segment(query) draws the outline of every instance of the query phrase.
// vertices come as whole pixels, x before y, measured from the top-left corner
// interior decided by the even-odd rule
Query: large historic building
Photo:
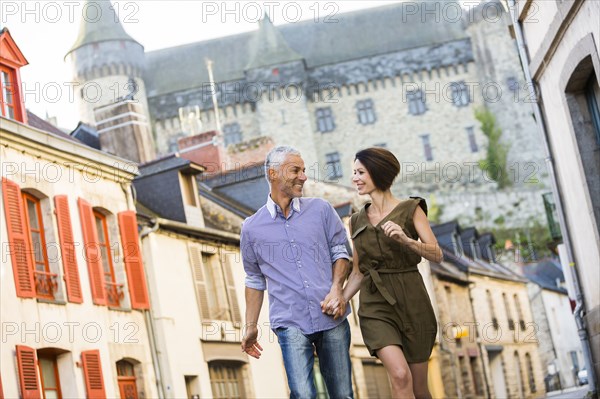
[[[114,126],[130,124],[151,126],[152,137],[147,137],[138,153],[143,155],[154,140],[158,156],[181,150],[180,139],[207,131],[220,131],[224,147],[267,136],[274,144],[292,144],[302,151],[310,177],[349,186],[354,152],[367,146],[382,145],[397,154],[403,165],[403,174],[394,188],[399,195],[418,193],[425,196],[435,193],[442,222],[460,217],[463,222],[496,227],[493,223],[519,227],[533,220],[543,221],[544,164],[536,142],[537,132],[529,110],[519,59],[508,28],[508,17],[498,1],[489,1],[467,12],[456,2],[400,3],[336,16],[337,23],[306,21],[275,27],[267,16],[260,21],[258,31],[149,52],[123,29],[108,2],[98,2],[103,11],[101,21],[82,21],[80,33],[66,57],[72,64],[82,122],[97,126],[110,152],[123,140]],[[135,121],[110,120],[113,126],[107,126],[103,107],[120,99],[136,99]],[[485,106],[502,132],[501,138],[488,138],[489,129],[483,129],[474,114]],[[213,92],[205,59],[212,60],[218,116],[214,113]],[[513,184],[505,187],[493,179],[497,169]],[[481,169],[478,162],[492,159],[492,165]],[[497,155],[506,149],[507,157]]]

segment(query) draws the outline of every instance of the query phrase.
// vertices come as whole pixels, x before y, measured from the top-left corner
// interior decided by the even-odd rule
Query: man
[[[350,331],[347,319],[350,309],[343,298],[343,285],[348,269],[347,236],[340,218],[328,202],[314,198],[301,198],[306,177],[304,163],[298,151],[290,147],[275,147],[267,156],[265,163],[265,174],[270,186],[270,194],[265,205],[243,223],[241,237],[241,248],[246,277],[246,321],[242,350],[251,356],[259,359],[262,349],[258,341],[258,319],[265,292],[268,285],[270,323],[280,345],[292,398],[316,398],[316,391],[313,380],[314,352],[315,348],[330,398],[352,398],[351,366],[349,357]]]

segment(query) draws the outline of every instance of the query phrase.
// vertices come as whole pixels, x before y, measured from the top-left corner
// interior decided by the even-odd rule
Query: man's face
[[[304,162],[300,156],[291,154],[286,156],[283,162],[278,169],[269,169],[272,185],[272,191],[276,191],[281,195],[290,198],[302,197],[303,186],[308,177],[305,174],[305,167]]]

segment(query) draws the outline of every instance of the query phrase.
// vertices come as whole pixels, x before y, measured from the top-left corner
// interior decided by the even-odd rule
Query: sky
[[[395,3],[399,1],[321,0],[265,1],[132,0],[113,1],[113,7],[126,31],[149,51],[256,30],[259,16],[267,11],[276,26],[311,19],[318,23],[335,22],[336,14]],[[29,64],[21,69],[26,108],[42,117],[56,117],[58,126],[72,131],[79,121],[76,106],[67,83],[73,82],[70,64],[63,59],[75,40],[84,11],[88,18],[94,18],[92,11],[84,7],[84,1],[62,0],[1,0],[0,5],[0,26],[7,27]]]

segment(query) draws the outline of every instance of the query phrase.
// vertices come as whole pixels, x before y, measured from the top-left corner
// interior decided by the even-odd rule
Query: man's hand
[[[244,336],[241,345],[242,351],[255,358],[259,359],[261,355],[261,352],[263,349],[257,340],[258,334],[258,329],[257,324],[253,323],[246,326]]]
[[[321,303],[322,312],[336,319],[344,316],[346,309],[347,304],[344,298],[343,293],[343,289],[337,287],[333,287],[329,293]]]

